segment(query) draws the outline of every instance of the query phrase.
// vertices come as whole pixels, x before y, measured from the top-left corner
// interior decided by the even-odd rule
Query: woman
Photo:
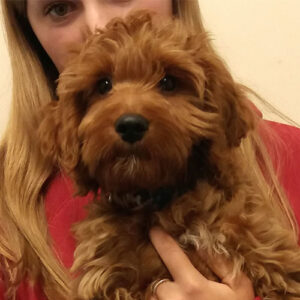
[[[198,1],[194,0],[76,0],[55,1],[51,0],[2,0],[3,10],[13,73],[13,100],[9,124],[0,149],[0,209],[1,229],[0,250],[2,269],[2,294],[12,298],[16,294],[18,299],[68,299],[70,276],[67,269],[71,266],[74,242],[70,232],[70,225],[84,217],[83,206],[90,201],[88,197],[79,199],[72,197],[72,188],[69,181],[60,174],[54,175],[52,165],[42,157],[36,142],[36,130],[39,108],[55,98],[55,80],[64,67],[69,43],[83,41],[85,28],[92,31],[97,27],[102,27],[113,17],[126,15],[131,9],[150,9],[166,17],[174,14],[200,31],[204,30],[199,12]],[[153,299],[165,300],[170,299],[232,300],[236,299],[253,300],[255,296],[250,281],[244,274],[232,281],[230,263],[221,257],[212,262],[208,262],[222,283],[208,281],[193,267],[185,255],[171,238],[159,229],[155,228],[150,233],[151,240],[173,277],[173,281],[160,281],[155,285]],[[263,151],[263,145],[259,143],[264,160],[264,169],[270,185],[278,196],[277,204],[282,210],[282,217],[295,233],[296,239],[296,227],[294,217],[277,182],[269,162]],[[300,133],[297,129],[279,125],[273,125],[281,137],[288,133],[293,137]],[[290,147],[300,150],[300,141],[295,138],[294,142],[289,138]],[[294,186],[289,186],[287,192],[300,195]],[[294,178],[289,169],[283,169],[289,179]],[[266,139],[271,137],[261,130]],[[270,138],[270,151],[274,148]],[[291,194],[291,201],[297,198]],[[257,172],[261,174],[257,163]],[[281,156],[283,150],[278,150]]]

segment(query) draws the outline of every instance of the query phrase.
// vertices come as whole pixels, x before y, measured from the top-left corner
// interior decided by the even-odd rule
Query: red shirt
[[[89,201],[89,197],[73,197],[73,189],[70,180],[62,175],[58,175],[51,183],[48,188],[45,201],[46,205],[46,213],[49,227],[49,231],[54,241],[54,245],[61,260],[68,268],[72,265],[75,246],[75,242],[71,233],[71,226],[82,219],[85,214],[84,208]],[[279,167],[278,158],[280,158],[280,168],[279,175],[280,181],[285,189],[299,224],[300,224],[300,143],[300,129],[293,127],[273,122],[263,121],[277,132],[277,137],[262,133],[262,135],[270,152],[273,161],[276,168]],[[30,287],[25,281],[20,287],[18,291],[18,300],[46,300],[39,287]],[[0,300],[4,298],[1,297],[1,286],[0,289]],[[275,143],[278,146],[274,147]]]

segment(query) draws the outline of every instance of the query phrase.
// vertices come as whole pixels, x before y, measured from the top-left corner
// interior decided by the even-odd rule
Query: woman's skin
[[[27,0],[27,15],[32,28],[43,47],[56,66],[59,72],[61,72],[65,64],[68,52],[68,45],[75,43],[80,43],[84,38],[84,33],[88,28],[92,33],[96,27],[103,28],[109,20],[115,17],[124,17],[130,10],[148,9],[158,13],[163,16],[172,16],[172,0],[66,0],[62,1],[52,0]]]
[[[107,22],[114,17],[119,16],[125,16],[130,10],[148,9],[153,11],[164,17],[168,17],[172,15],[172,0],[62,0],[27,0],[27,16],[34,32],[45,50],[57,68],[60,73],[63,69],[67,59],[69,44],[82,42],[84,38],[84,32],[88,29],[93,32],[96,27],[104,27]],[[246,275],[242,274],[236,279],[231,279],[231,264],[221,257],[216,257],[213,262],[208,262],[211,268],[220,279],[221,283],[210,281],[201,275],[193,266],[185,254],[172,238],[159,228],[153,228],[150,233],[151,240],[158,253],[162,259],[172,275],[173,281],[165,282],[158,286],[156,296],[150,299],[167,300],[178,300],[182,299],[187,300],[253,300],[254,296],[252,284]]]
[[[231,263],[221,256],[217,256],[212,260],[205,259],[211,269],[220,279],[221,283],[208,280],[200,273],[196,270],[180,247],[169,235],[159,228],[153,228],[150,232],[150,238],[154,246],[171,274],[173,281],[165,282],[158,286],[156,293],[156,297],[152,297],[150,300],[201,300],[253,300],[255,297],[250,279],[243,273],[234,279],[232,276],[232,267]]]

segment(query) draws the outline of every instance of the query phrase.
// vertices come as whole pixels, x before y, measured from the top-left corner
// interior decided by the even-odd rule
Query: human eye
[[[54,20],[60,20],[66,18],[75,8],[75,3],[68,1],[56,1],[52,2],[47,5],[46,6],[44,10],[44,14],[47,15],[51,16]]]

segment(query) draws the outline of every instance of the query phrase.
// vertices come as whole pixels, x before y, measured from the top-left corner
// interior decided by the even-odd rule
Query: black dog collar
[[[125,210],[135,212],[135,211],[146,210],[157,211],[162,209],[170,202],[175,198],[179,197],[188,191],[188,189],[171,187],[162,187],[154,191],[142,190],[136,193],[132,194],[128,193],[128,194],[119,195],[115,193],[105,193],[105,197],[108,202],[112,205]]]

